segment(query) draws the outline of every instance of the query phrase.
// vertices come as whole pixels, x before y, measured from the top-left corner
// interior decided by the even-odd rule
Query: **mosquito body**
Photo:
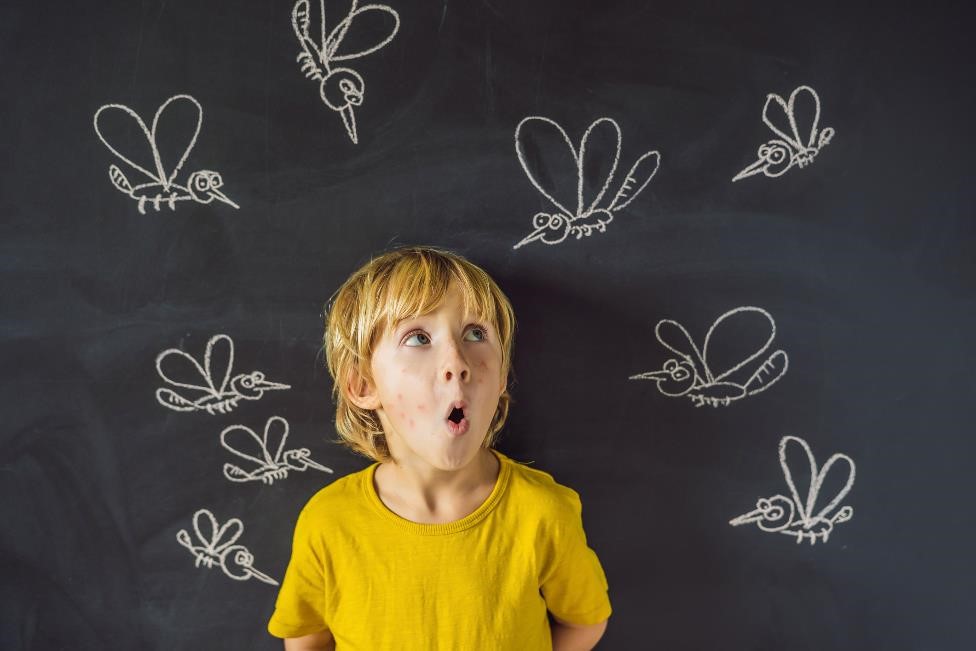
[[[311,451],[307,448],[284,450],[289,431],[289,425],[283,417],[271,416],[265,425],[263,437],[259,437],[252,429],[242,425],[236,425],[226,428],[221,434],[221,443],[225,449],[248,462],[251,469],[246,470],[234,464],[226,463],[223,468],[224,476],[229,480],[235,482],[260,481],[270,485],[275,481],[287,478],[289,471],[303,471],[312,469],[333,474],[333,470],[316,462],[311,459]]]
[[[741,171],[733,178],[734,182],[759,174],[773,178],[781,176],[793,167],[804,168],[813,162],[817,155],[832,139],[835,131],[830,127],[819,130],[820,100],[813,88],[804,85],[797,88],[791,93],[788,101],[773,93],[768,94],[763,110],[763,122],[779,137],[765,143],[758,148],[756,161]],[[810,126],[801,132],[797,122],[796,110],[798,104],[805,104],[804,108],[812,111]]]
[[[824,543],[828,541],[836,525],[851,520],[853,515],[853,509],[850,505],[837,508],[850,491],[855,479],[855,464],[849,456],[838,453],[831,456],[822,468],[818,468],[808,444],[802,438],[787,436],[781,439],[779,446],[779,457],[785,480],[790,492],[790,498],[780,494],[757,500],[755,509],[731,519],[729,525],[738,526],[754,523],[765,532],[778,533],[794,537],[797,544],[807,541],[812,545],[819,541]],[[833,499],[819,511],[815,510],[824,480],[831,469],[839,461],[848,467],[848,478]],[[794,467],[787,458],[787,450],[791,445],[803,452],[805,464]],[[806,493],[802,498],[797,486],[797,475],[809,472],[810,480]]]
[[[237,209],[238,205],[226,196],[220,189],[223,185],[222,177],[218,172],[210,170],[198,170],[189,175],[186,184],[177,183],[176,179],[194,146],[202,124],[202,106],[190,95],[176,95],[165,101],[159,108],[154,116],[151,129],[145,123],[131,108],[120,104],[107,104],[97,110],[94,117],[94,128],[99,138],[112,153],[149,180],[133,184],[119,166],[112,164],[109,168],[109,178],[115,188],[138,202],[138,211],[145,215],[147,203],[158,212],[164,205],[175,211],[177,202],[192,201],[202,204],[208,204],[216,200]],[[196,116],[196,126],[189,136],[181,157],[171,171],[164,166],[157,141],[157,132],[161,119],[171,106],[191,106]],[[122,113],[135,121],[147,139],[155,170],[151,170],[137,163],[114,147],[103,132],[105,116]]]
[[[176,202],[192,200],[202,204],[208,204],[216,199],[235,208],[240,208],[218,189],[224,184],[218,171],[200,170],[191,174],[186,186],[175,183],[167,185],[158,181],[132,185],[118,166],[111,164],[109,174],[113,185],[120,191],[137,200],[139,213],[144,214],[147,203],[158,212],[164,205],[175,211]]]
[[[244,546],[235,544],[243,532],[243,522],[237,518],[232,518],[219,528],[213,514],[208,509],[200,509],[194,514],[193,525],[196,540],[194,541],[186,529],[182,529],[176,534],[177,541],[194,555],[196,567],[220,567],[224,574],[235,580],[244,580],[254,578],[271,585],[279,585],[277,581],[253,567],[254,557]]]
[[[775,336],[775,323],[769,313],[761,308],[748,306],[734,309],[720,316],[709,329],[700,350],[684,327],[672,320],[662,320],[656,325],[655,334],[660,343],[679,357],[666,360],[661,370],[631,375],[630,380],[654,380],[660,393],[670,397],[688,397],[696,407],[709,406],[729,406],[734,402],[766,390],[782,377],[788,369],[788,357],[784,351],[776,350],[755,367],[752,366],[769,348]],[[708,361],[710,349],[714,349],[716,339],[721,339],[725,329],[736,330],[744,327],[756,332],[765,330],[769,333],[766,342],[754,352],[729,368],[723,370],[712,368]],[[728,347],[732,342],[723,342]]]
[[[515,249],[536,241],[546,244],[559,244],[571,236],[579,240],[596,232],[605,232],[607,225],[612,222],[615,213],[629,205],[649,183],[658,169],[661,155],[656,151],[648,151],[633,164],[611,203],[604,207],[600,207],[606,193],[613,181],[619,160],[621,147],[621,131],[615,120],[605,117],[594,121],[585,132],[578,148],[574,146],[561,126],[549,118],[533,116],[523,119],[515,129],[515,146],[518,159],[531,183],[558,211],[537,213],[532,220],[532,231],[515,245]],[[577,185],[575,209],[571,210],[566,206],[572,204],[564,197],[556,197],[530,169],[525,153],[527,133],[534,130],[545,132],[554,129],[569,149],[574,162]],[[588,143],[592,135],[601,132],[615,143],[615,151],[606,177],[596,196],[587,203],[584,199],[584,160]]]
[[[309,0],[298,0],[292,9],[292,25],[302,49],[296,57],[306,77],[319,82],[319,94],[326,106],[340,115],[348,135],[353,143],[359,143],[354,109],[364,103],[365,83],[361,75],[351,68],[335,65],[340,62],[360,58],[378,50],[392,41],[399,28],[399,14],[386,5],[373,4],[357,7],[358,1],[354,0],[348,14],[328,32],[326,28],[325,0],[319,0],[319,32],[318,41],[312,38],[312,18]],[[379,43],[358,52],[339,54],[340,45],[355,21],[365,15],[375,16],[385,14],[393,18],[393,29]]]
[[[202,365],[189,355],[178,349],[168,349],[158,355],[156,361],[157,373],[170,386],[157,388],[156,395],[158,402],[169,409],[182,412],[205,411],[212,415],[229,413],[242,401],[256,401],[269,391],[289,389],[289,385],[267,380],[263,372],[257,371],[232,375],[234,350],[232,339],[226,335],[216,335],[208,341]]]

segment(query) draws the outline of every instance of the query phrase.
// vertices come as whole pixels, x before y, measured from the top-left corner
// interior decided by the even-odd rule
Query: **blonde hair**
[[[511,398],[508,388],[515,328],[514,312],[508,299],[491,277],[481,268],[455,253],[433,247],[413,246],[395,249],[372,259],[351,275],[330,299],[326,308],[324,344],[328,369],[333,379],[333,396],[336,406],[335,426],[340,438],[336,441],[356,453],[380,462],[393,461],[379,418],[374,411],[361,408],[351,402],[347,394],[350,380],[356,375],[369,382],[373,381],[370,364],[375,345],[385,330],[394,328],[404,319],[417,317],[433,311],[445,295],[452,280],[457,283],[462,296],[465,311],[487,321],[497,334],[502,354],[501,374],[507,382],[481,447],[492,447],[507,417]]]

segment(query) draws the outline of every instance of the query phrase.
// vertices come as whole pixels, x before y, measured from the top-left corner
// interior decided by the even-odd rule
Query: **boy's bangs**
[[[497,328],[491,290],[485,281],[461,265],[445,264],[432,265],[429,261],[411,260],[398,266],[391,275],[385,290],[385,300],[381,303],[387,307],[377,321],[388,324],[391,331],[404,320],[418,317],[432,312],[444,297],[452,280],[456,280],[462,296],[463,310],[481,320],[489,320],[492,326]]]

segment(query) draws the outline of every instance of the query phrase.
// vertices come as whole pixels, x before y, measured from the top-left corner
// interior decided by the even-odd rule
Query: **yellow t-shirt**
[[[295,528],[292,555],[267,630],[276,637],[297,637],[328,629],[336,639],[337,651],[436,650],[552,650],[547,610],[568,623],[593,624],[606,620],[612,614],[605,574],[595,553],[586,544],[578,492],[556,483],[550,474],[528,467],[493,449],[500,462],[499,476],[491,494],[481,506],[464,518],[447,524],[421,524],[404,519],[386,507],[376,493],[373,477],[377,464],[337,480],[314,495],[301,512]]]

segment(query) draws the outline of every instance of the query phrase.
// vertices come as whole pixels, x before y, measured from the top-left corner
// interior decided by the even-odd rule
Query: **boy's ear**
[[[350,372],[346,387],[346,394],[350,401],[361,409],[376,410],[380,405],[375,385],[362,376],[358,370],[354,369]]]

